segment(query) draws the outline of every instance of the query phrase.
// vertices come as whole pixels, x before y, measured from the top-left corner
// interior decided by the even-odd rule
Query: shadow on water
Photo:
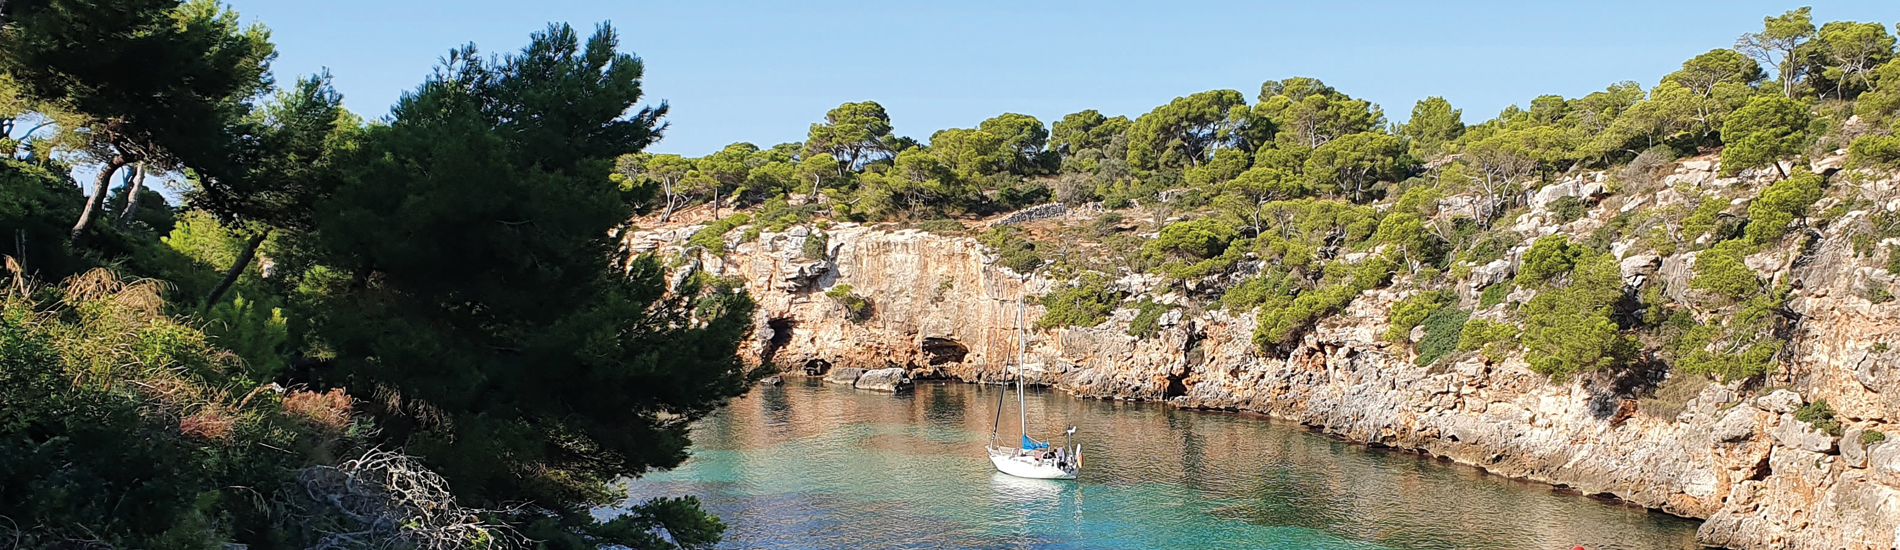
[[[1377,451],[1257,417],[1184,411],[1154,404],[1087,400],[1033,390],[1026,403],[1032,434],[1053,435],[1074,424],[1084,451],[1084,474],[1079,482],[1028,480],[996,474],[984,454],[1001,387],[929,383],[898,397],[790,379],[785,386],[762,388],[695,426],[693,459],[674,471],[657,473],[628,485],[634,501],[664,495],[695,494],[730,526],[725,548],[1179,548],[1478,549],[1692,549],[1695,521],[1603,502],[1406,453]],[[999,430],[1003,442],[1017,436],[1013,420]],[[1004,418],[1016,417],[1015,399],[1008,399]]]

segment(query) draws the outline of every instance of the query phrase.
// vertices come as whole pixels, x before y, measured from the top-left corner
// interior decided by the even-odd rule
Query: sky
[[[1732,45],[1739,34],[1760,29],[1762,18],[1803,4],[1754,1],[1480,2],[1440,5],[1423,2],[1210,2],[1187,0],[1145,3],[1116,1],[960,2],[731,1],[653,2],[630,0],[228,0],[244,17],[269,25],[280,54],[273,67],[281,83],[328,67],[349,108],[369,118],[383,117],[403,92],[414,88],[449,49],[472,42],[486,54],[514,52],[550,22],[568,22],[584,33],[609,20],[622,35],[621,49],[644,59],[646,103],[670,106],[664,139],[648,151],[699,156],[741,140],[764,146],[803,139],[810,125],[842,102],[874,100],[886,107],[898,134],[924,139],[939,128],[967,127],[1004,112],[1027,113],[1048,123],[1084,108],[1133,118],[1176,97],[1213,89],[1238,89],[1251,101],[1264,80],[1313,76],[1345,93],[1381,104],[1394,122],[1406,119],[1414,102],[1431,95],[1447,98],[1472,124],[1544,93],[1576,97],[1628,79],[1649,87],[1696,53]],[[1812,2],[1816,23],[1835,20],[1900,22],[1900,3],[1880,1]]]

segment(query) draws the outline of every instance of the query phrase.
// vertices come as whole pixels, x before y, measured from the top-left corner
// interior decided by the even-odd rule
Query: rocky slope
[[[1599,376],[1556,382],[1528,370],[1519,353],[1493,363],[1476,354],[1455,355],[1430,367],[1415,366],[1412,345],[1384,340],[1391,303],[1414,291],[1403,281],[1361,294],[1342,313],[1326,318],[1284,357],[1262,355],[1251,342],[1254,317],[1197,307],[1178,294],[1159,294],[1157,301],[1187,305],[1162,317],[1160,334],[1140,339],[1125,332],[1136,311],[1124,308],[1100,326],[1029,332],[1025,368],[1032,381],[1093,398],[1160,400],[1187,407],[1259,411],[1364,443],[1429,453],[1502,474],[1609,496],[1674,514],[1707,519],[1698,536],[1706,544],[1735,548],[1900,549],[1900,438],[1865,446],[1859,434],[1870,429],[1900,436],[1900,371],[1888,342],[1900,341],[1900,302],[1871,303],[1866,289],[1894,282],[1872,259],[1855,253],[1847,233],[1872,212],[1862,208],[1815,227],[1819,236],[1808,249],[1771,248],[1746,262],[1763,276],[1795,285],[1789,359],[1765,381],[1703,384],[1677,411],[1649,411],[1620,381]],[[1016,353],[1018,314],[1031,323],[1041,312],[1034,303],[1019,312],[1018,299],[1044,294],[1060,282],[1011,273],[972,238],[838,224],[823,230],[828,247],[817,260],[803,252],[812,227],[795,227],[742,243],[739,231],[728,234],[729,252],[714,254],[680,248],[698,226],[642,231],[628,238],[629,251],[683,255],[688,268],[742,278],[761,306],[750,354],[797,372],[825,373],[835,368],[904,368],[911,376],[997,382]],[[1528,197],[1533,207],[1513,227],[1528,238],[1555,233],[1585,236],[1621,211],[1682,201],[1683,192],[1746,185],[1744,179],[1719,177],[1709,162],[1682,163],[1660,191],[1640,196],[1606,196],[1597,175],[1548,186]],[[1674,297],[1690,291],[1684,281],[1694,253],[1663,256],[1628,253],[1629,243],[1613,245],[1629,282],[1660,276]],[[1478,289],[1509,276],[1519,248],[1509,258],[1474,268],[1459,288],[1465,307],[1480,317],[1499,313],[1478,308]],[[1846,430],[1834,437],[1794,418],[1795,409],[1818,398],[1830,402]],[[1595,206],[1584,218],[1561,225],[1544,207],[1563,195],[1589,198]],[[844,283],[870,302],[872,312],[861,322],[850,322],[843,305],[823,293]],[[1895,178],[1861,177],[1850,191],[1856,198],[1894,196]],[[1136,295],[1162,288],[1156,276],[1130,275],[1116,283]],[[1875,201],[1871,209],[1900,207]]]

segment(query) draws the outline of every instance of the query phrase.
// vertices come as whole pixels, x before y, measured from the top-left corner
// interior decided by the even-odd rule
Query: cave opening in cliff
[[[767,325],[771,332],[771,336],[760,355],[761,361],[768,364],[773,361],[778,351],[790,343],[796,323],[794,319],[788,318],[774,318],[767,321]]]
[[[921,344],[921,351],[925,356],[929,365],[935,366],[950,363],[961,363],[967,356],[969,352],[968,347],[954,339],[937,337],[925,337]]]

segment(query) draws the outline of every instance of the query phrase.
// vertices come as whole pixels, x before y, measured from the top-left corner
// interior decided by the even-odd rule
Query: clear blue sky
[[[1444,96],[1472,122],[1489,118],[1502,108],[1550,92],[1575,97],[1624,79],[1648,88],[1683,60],[1760,28],[1762,18],[1803,4],[1754,1],[1504,2],[1433,6],[1420,2],[1056,2],[657,2],[594,0],[497,1],[493,0],[230,0],[245,17],[269,25],[281,53],[274,67],[281,81],[329,67],[350,108],[368,117],[382,117],[402,92],[413,88],[448,49],[471,41],[488,54],[516,50],[549,22],[569,22],[584,31],[605,20],[622,30],[623,48],[645,59],[647,101],[671,104],[671,127],[654,151],[701,156],[736,140],[768,145],[802,139],[809,125],[843,101],[877,100],[889,110],[898,133],[924,139],[941,127],[968,126],[1003,112],[1021,112],[1049,121],[1085,108],[1134,117],[1177,96],[1211,89],[1236,88],[1252,99],[1265,79],[1315,76],[1344,92],[1380,103],[1394,121],[1406,118],[1414,101],[1432,95]],[[1900,21],[1900,2],[1881,0],[1812,3],[1817,20]]]

